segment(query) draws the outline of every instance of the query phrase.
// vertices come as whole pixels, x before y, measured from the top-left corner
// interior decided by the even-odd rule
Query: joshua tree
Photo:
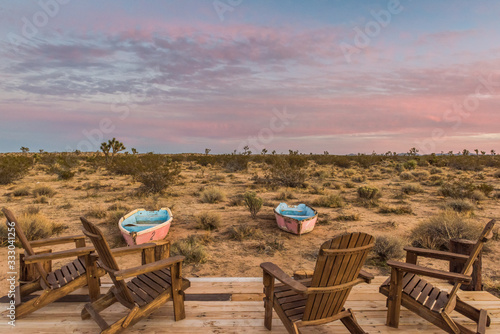
[[[462,155],[467,156],[469,155],[470,151],[466,149],[463,149],[462,154]]]
[[[265,148],[263,148],[261,152],[262,155],[264,155],[269,151]]]
[[[493,149],[490,151],[491,155],[496,155],[495,149],[494,151]]]
[[[419,151],[419,150],[414,147],[413,147],[409,150],[408,155],[411,156],[416,156]]]
[[[104,154],[106,159],[106,163],[108,163],[108,159],[110,155],[110,150],[111,152],[111,160],[112,160],[115,154],[126,149],[126,148],[122,142],[116,140],[116,138],[111,139],[113,140],[108,140],[107,144],[106,142],[101,143],[101,147],[100,147]]]
[[[31,150],[27,147],[22,146],[20,149],[22,153],[27,153]]]
[[[138,153],[136,149],[135,148],[131,148],[132,154],[134,154],[134,155]]]
[[[205,148],[205,155],[208,155],[210,153],[211,149],[207,148]]]

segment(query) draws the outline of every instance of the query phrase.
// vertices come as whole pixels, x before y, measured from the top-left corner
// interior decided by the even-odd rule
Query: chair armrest
[[[118,257],[136,253],[149,248],[153,248],[159,245],[169,244],[170,242],[167,240],[159,240],[161,241],[156,241],[138,245],[122,247],[118,248],[111,249],[113,256]]]
[[[25,256],[24,261],[26,264],[30,264],[40,262],[59,259],[72,257],[76,257],[83,256],[89,254],[94,251],[94,247],[90,246],[91,247],[83,247],[67,250],[57,252],[49,253],[45,253],[28,256]]]
[[[186,257],[178,255],[173,257],[154,262],[140,266],[122,270],[113,272],[114,275],[117,280],[123,280],[127,278],[134,277],[139,276],[137,275],[143,274],[162,269],[166,267],[171,266],[178,263],[182,263],[185,258]]]
[[[49,246],[68,243],[75,242],[79,240],[81,240],[85,241],[85,236],[81,235],[75,235],[71,236],[68,236],[53,238],[42,239],[28,242],[32,248],[38,247]]]
[[[470,256],[466,255],[449,252],[443,251],[439,251],[428,249],[412,247],[405,247],[404,250],[415,255],[424,257],[437,259],[450,261],[463,262],[465,263],[469,258]]]
[[[457,273],[428,268],[412,264],[390,260],[386,262],[390,267],[398,269],[405,272],[413,273],[430,277],[464,283],[470,283],[472,279],[471,277],[463,274]]]
[[[372,280],[374,279],[374,275],[366,271],[363,270],[362,269],[358,275],[358,279],[359,278],[363,279],[366,283],[371,283],[371,279]]]
[[[267,273],[279,281],[288,286],[298,293],[306,293],[308,288],[301,283],[293,279],[288,275],[281,270],[278,266],[274,264],[269,262],[265,262],[259,266]]]

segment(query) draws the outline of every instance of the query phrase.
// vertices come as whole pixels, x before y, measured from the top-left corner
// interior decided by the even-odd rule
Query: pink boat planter
[[[122,217],[119,221],[118,225],[123,237],[129,246],[141,244],[149,242],[153,240],[162,240],[167,236],[173,217],[169,208],[161,208],[160,210],[154,211],[147,211],[144,209],[137,209]]]
[[[285,231],[299,235],[307,233],[312,231],[316,223],[318,216],[317,211],[310,207],[304,204],[300,204],[296,206],[289,206],[285,203],[280,203],[275,209],[275,214],[278,227]]]

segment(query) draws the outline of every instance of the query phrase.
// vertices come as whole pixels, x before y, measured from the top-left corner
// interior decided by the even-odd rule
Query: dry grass
[[[28,241],[49,238],[60,234],[67,228],[65,224],[54,222],[35,210],[29,209],[29,213],[25,213],[17,217],[18,221],[17,222],[21,227]],[[7,228],[5,224],[0,224],[0,245],[5,246],[7,243]]]
[[[226,197],[225,193],[220,189],[216,187],[211,186],[204,189],[200,194],[200,198],[201,202],[205,203],[209,203],[213,204],[214,203],[218,203],[223,201],[227,198]]]
[[[195,218],[197,224],[197,228],[207,230],[209,231],[218,229],[221,225],[221,218],[220,214],[213,212],[203,212],[198,215]]]

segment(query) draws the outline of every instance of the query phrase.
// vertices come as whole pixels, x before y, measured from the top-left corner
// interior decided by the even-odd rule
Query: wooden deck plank
[[[186,295],[207,294],[232,294],[232,299],[202,301],[190,300],[185,301],[186,319],[178,322],[173,321],[173,307],[170,301],[146,319],[127,329],[127,333],[136,334],[145,332],[162,333],[167,331],[173,333],[260,333],[283,334],[287,333],[278,317],[273,315],[273,330],[269,331],[263,326],[264,310],[262,300],[262,283],[260,278],[231,281],[231,278],[217,279],[211,282],[209,278],[191,280],[191,287],[186,291]],[[379,286],[386,278],[378,276],[371,285],[359,285],[353,289],[346,303],[346,307],[352,308],[360,325],[368,332],[385,334],[386,333],[442,333],[441,330],[404,308],[401,309],[400,329],[396,329],[385,326],[386,312],[385,297],[377,292]],[[0,323],[0,333],[55,333],[54,328],[61,328],[62,332],[81,333],[96,333],[99,327],[91,320],[82,321],[79,316],[84,302],[55,302],[23,319],[16,321],[16,327],[11,327],[4,322]],[[461,291],[459,294],[462,299],[477,307],[487,309],[492,321],[491,327],[487,328],[487,333],[500,333],[500,300],[487,292],[470,292]],[[335,332],[336,333],[349,333],[339,321],[327,325],[304,328],[303,332],[314,334]],[[123,317],[124,308],[117,304],[103,312],[104,319],[110,322]],[[461,323],[474,327],[470,320],[455,312],[451,316]],[[104,294],[111,285],[105,281],[101,289]],[[435,285],[441,284],[450,289],[450,285],[431,282]],[[85,293],[87,289],[80,289],[77,293]],[[0,307],[5,307],[6,303],[0,303]]]

